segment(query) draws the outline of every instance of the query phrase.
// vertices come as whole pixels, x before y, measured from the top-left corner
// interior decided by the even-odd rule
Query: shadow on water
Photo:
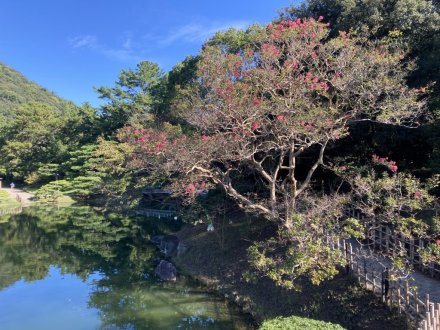
[[[88,207],[44,207],[25,208],[22,214],[3,216],[0,221],[0,308],[4,308],[0,316],[0,323],[8,325],[15,329],[25,328],[23,319],[38,311],[38,321],[34,320],[33,329],[43,329],[52,324],[61,324],[68,330],[67,322],[71,323],[77,317],[83,320],[81,324],[72,324],[72,329],[244,329],[251,328],[237,311],[228,307],[223,299],[209,294],[184,279],[174,283],[164,283],[156,281],[152,274],[159,257],[155,246],[149,243],[150,236],[178,229],[179,224],[173,220],[132,218],[114,214],[101,214]],[[68,310],[63,310],[63,305],[78,296],[82,295],[73,315],[71,304]],[[41,306],[50,306],[47,317],[43,316],[46,310]],[[86,323],[86,317],[80,313],[86,313],[91,321]],[[58,313],[52,309],[54,304],[59,308]],[[68,312],[70,319],[62,320]],[[33,294],[42,290],[44,294]],[[64,298],[63,293],[71,295]]]

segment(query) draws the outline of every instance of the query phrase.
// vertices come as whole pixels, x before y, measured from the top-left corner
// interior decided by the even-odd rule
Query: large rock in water
[[[167,261],[163,260],[161,260],[154,272],[156,276],[158,276],[161,280],[166,281],[176,281],[177,277],[177,271],[174,265],[171,263]]]
[[[173,235],[157,235],[152,238],[151,241],[158,246],[161,252],[167,257],[172,257],[177,255],[179,251],[179,242],[180,244],[178,237],[177,237]]]

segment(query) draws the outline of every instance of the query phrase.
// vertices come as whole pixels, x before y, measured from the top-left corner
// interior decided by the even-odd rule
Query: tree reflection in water
[[[63,208],[52,207],[38,208],[28,208],[21,214],[2,217],[0,223],[0,300],[1,290],[11,286],[21,279],[27,282],[31,282],[44,279],[48,275],[50,267],[56,267],[64,274],[74,274],[84,281],[93,278],[87,307],[98,309],[102,329],[224,329],[249,328],[237,312],[228,308],[222,299],[205,293],[200,289],[182,280],[176,283],[160,283],[153,278],[152,272],[159,258],[156,247],[149,243],[150,236],[178,229],[179,224],[172,220],[165,220],[132,218],[114,214],[101,214],[88,207],[76,207]]]

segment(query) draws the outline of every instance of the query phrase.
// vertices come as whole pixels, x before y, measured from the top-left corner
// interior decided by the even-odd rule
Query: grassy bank
[[[200,281],[210,288],[224,295],[242,307],[244,312],[250,313],[258,323],[280,316],[299,316],[339,324],[348,329],[409,329],[410,327],[405,318],[392,311],[370,292],[363,289],[351,276],[341,275],[318,286],[314,286],[306,280],[301,280],[303,288],[302,292],[290,291],[276,286],[268,278],[256,278],[252,281],[243,279],[243,275],[252,270],[247,262],[246,250],[253,240],[262,239],[271,229],[261,220],[248,218],[244,215],[236,214],[214,222],[215,232],[207,232],[207,225],[186,226],[176,235],[187,244],[187,251],[174,260],[182,272]]]
[[[14,198],[12,198],[8,192],[4,190],[0,190],[0,210],[6,210],[18,207],[20,206],[20,202],[19,202]]]

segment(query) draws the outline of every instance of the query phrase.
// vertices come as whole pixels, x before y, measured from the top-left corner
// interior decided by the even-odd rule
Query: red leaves
[[[262,49],[263,55],[269,57],[274,58],[278,58],[280,54],[280,50],[275,45],[267,43],[266,43],[262,45]]]
[[[289,59],[285,61],[284,66],[292,69],[297,69],[299,66],[299,62],[295,59]]]
[[[261,104],[261,98],[259,97],[257,97],[253,99],[253,104],[255,107],[259,107]]]
[[[261,125],[257,122],[253,122],[252,121],[251,126],[252,131],[254,131],[261,127]]]
[[[382,158],[384,157],[380,157],[373,153],[372,158],[373,163],[381,164],[386,165],[391,172],[396,173],[398,170],[398,166],[397,166],[395,161],[389,160],[388,157]]]
[[[277,115],[276,118],[276,120],[280,122],[284,122],[286,119],[284,115]]]
[[[396,173],[398,169],[397,165],[390,165],[389,168],[393,173]]]
[[[190,183],[190,185],[189,183],[185,189],[185,192],[188,194],[194,194],[196,190],[196,188],[194,184],[192,183]]]
[[[323,91],[327,92],[329,90],[329,86],[328,85],[326,82],[318,82],[320,83],[315,83],[311,85],[310,86],[310,90],[316,90]]]

